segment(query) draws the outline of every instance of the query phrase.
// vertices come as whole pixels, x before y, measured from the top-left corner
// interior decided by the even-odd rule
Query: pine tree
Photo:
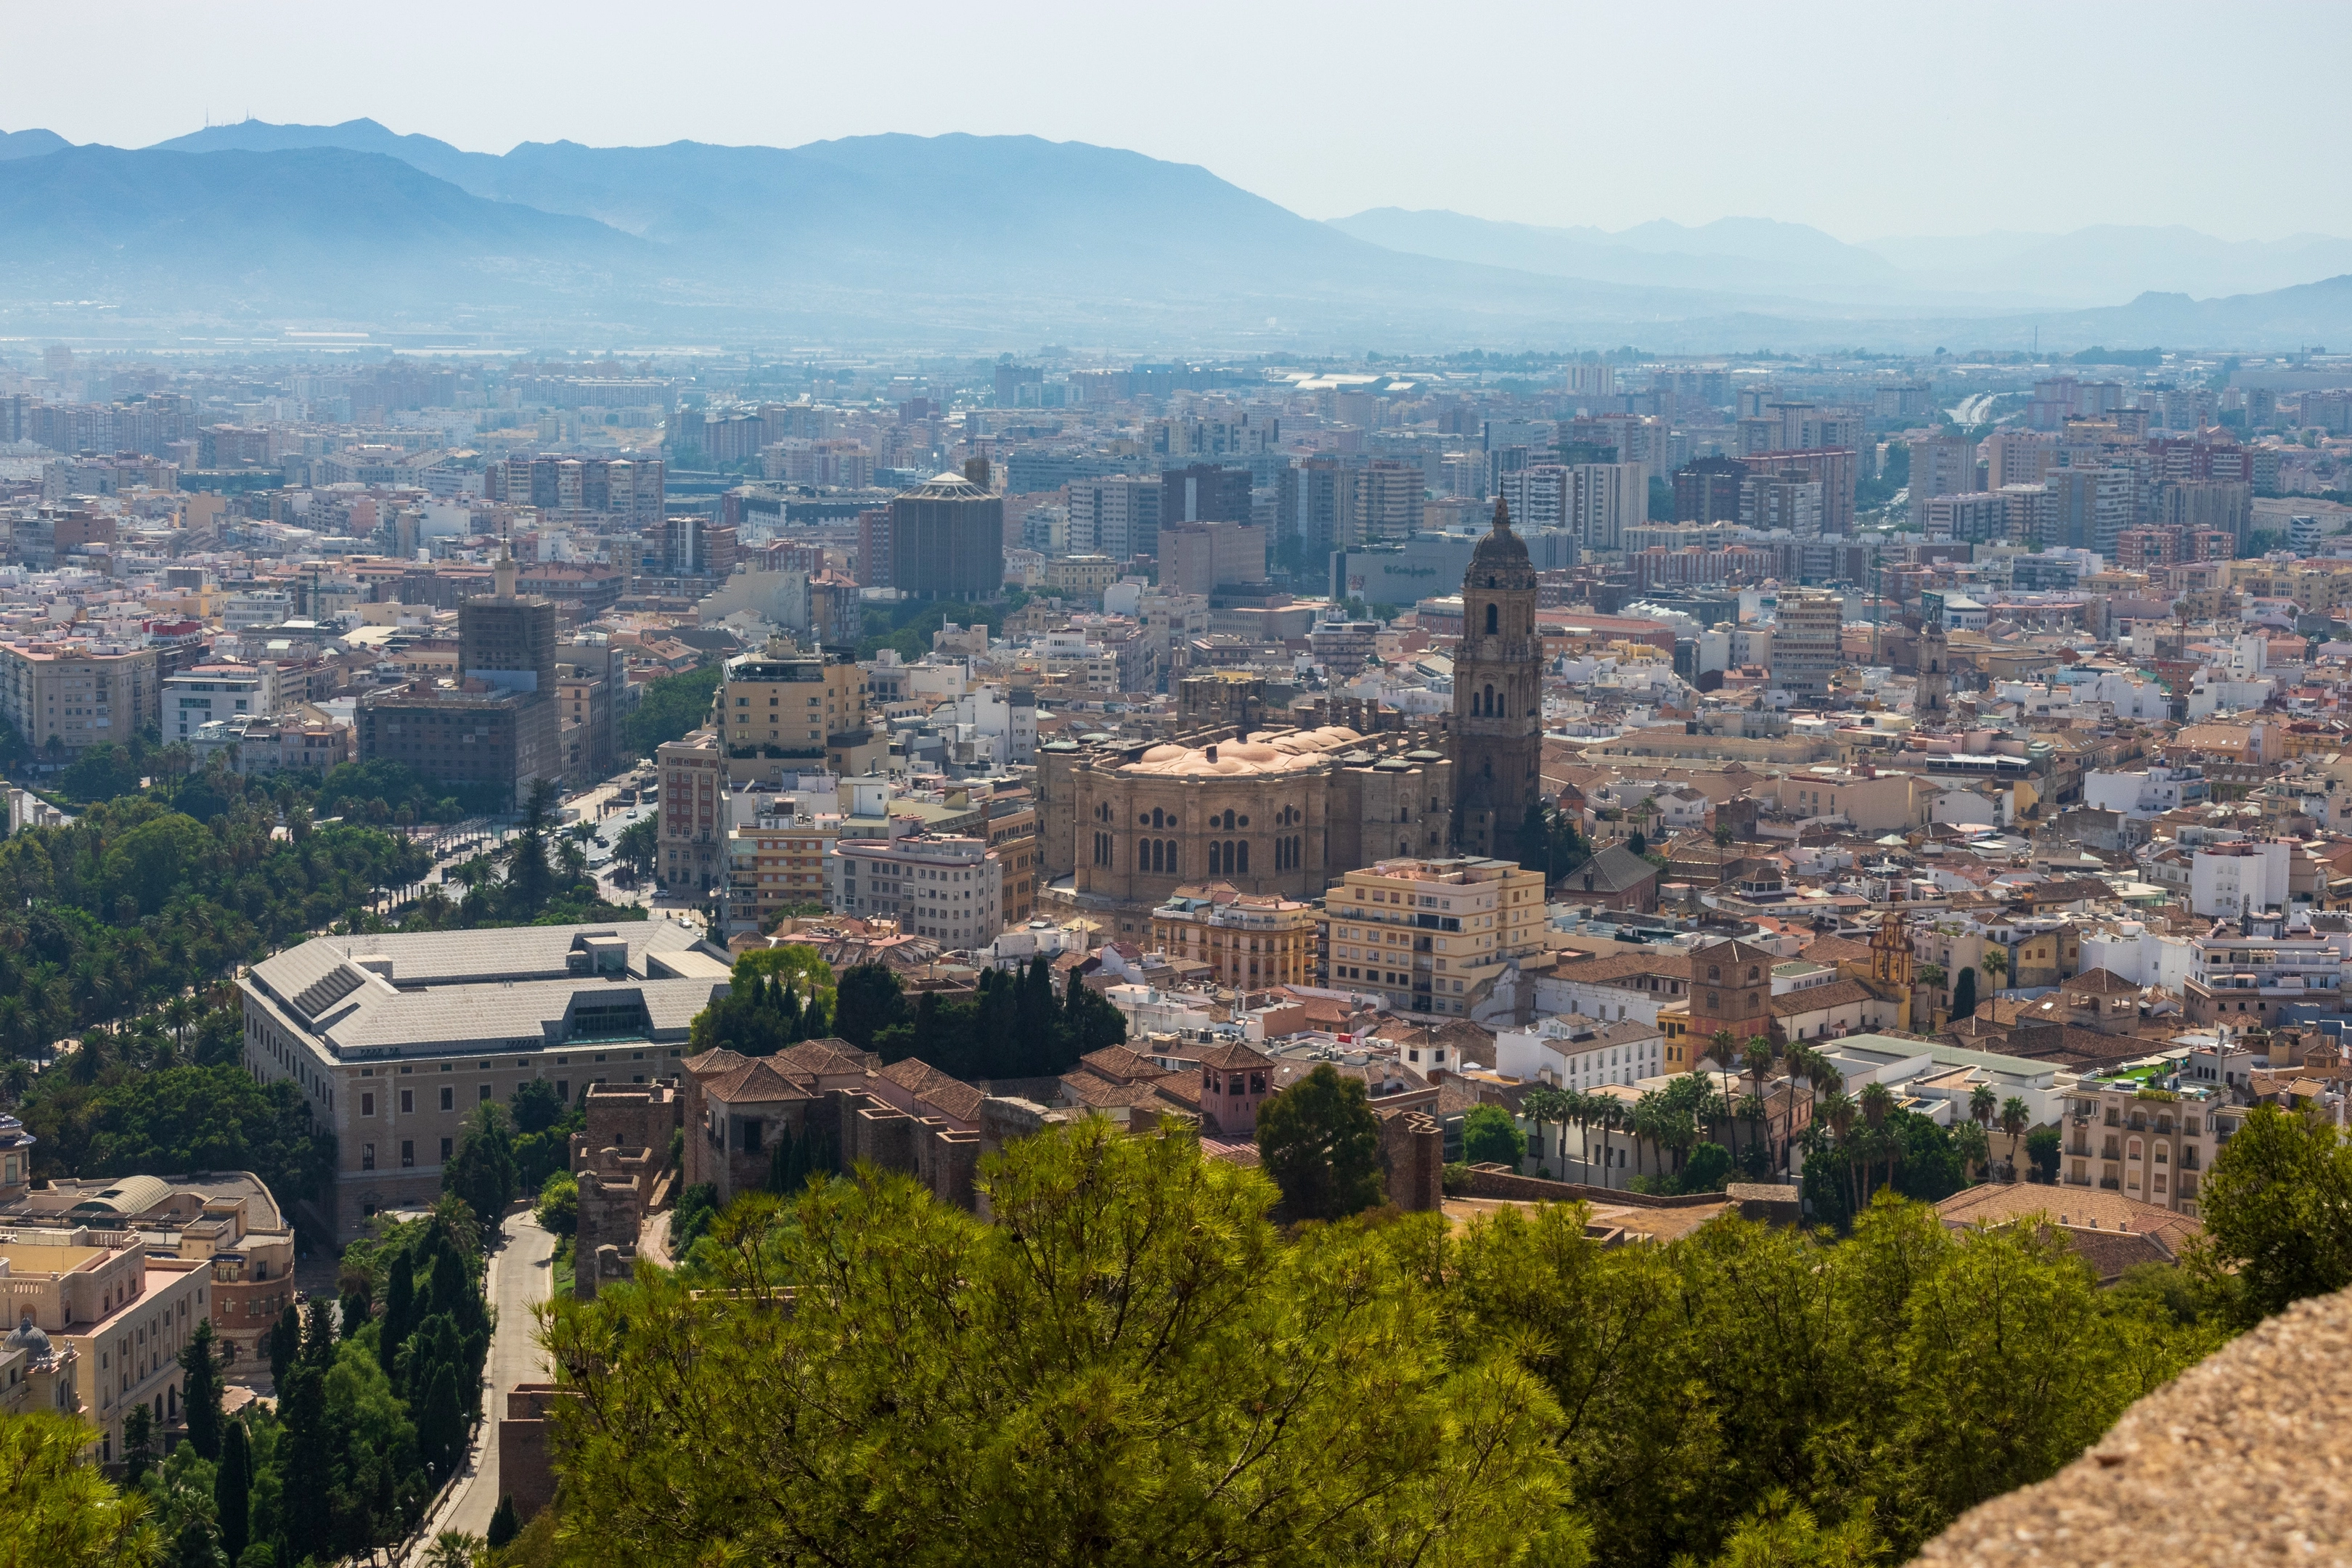
[[[231,1564],[236,1564],[249,1542],[251,1468],[251,1456],[246,1427],[241,1421],[226,1422],[221,1459],[215,1477],[214,1498],[222,1549]]]

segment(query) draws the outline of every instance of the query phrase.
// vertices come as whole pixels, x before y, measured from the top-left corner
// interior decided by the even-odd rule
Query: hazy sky
[[[681,139],[782,145],[871,132],[1023,133],[1114,145],[1193,163],[1312,217],[1400,205],[1557,226],[1757,216],[1811,223],[1843,238],[2178,222],[2235,239],[2352,230],[2352,192],[2325,154],[2352,5],[2231,3],[1869,5],[1257,4],[974,5],[911,0],[851,5],[43,5],[0,0],[0,31],[13,67],[0,87],[0,130],[47,127],[75,141],[141,145],[230,118],[324,123],[364,116],[476,150],[500,152],[525,139],[639,145]]]

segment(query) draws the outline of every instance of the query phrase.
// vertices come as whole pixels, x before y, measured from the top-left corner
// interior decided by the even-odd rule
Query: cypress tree
[[[511,1495],[502,1495],[488,1529],[487,1544],[494,1551],[501,1550],[520,1533],[520,1522]]]
[[[802,1013],[796,992],[780,980],[777,984],[781,994],[778,1010],[782,1026],[782,1039],[788,1045],[806,1037],[802,1031]]]
[[[373,1314],[372,1282],[362,1274],[355,1273],[346,1280],[339,1303],[338,1313],[342,1339],[351,1339],[367,1324]]]
[[[415,1320],[415,1264],[405,1248],[394,1251],[384,1264],[387,1273],[385,1301],[377,1350],[379,1363],[388,1374],[395,1372],[398,1350],[413,1330]]]
[[[210,1461],[221,1458],[222,1391],[212,1326],[207,1317],[198,1321],[189,1342],[177,1358],[183,1370],[183,1397],[185,1407],[186,1436],[198,1456]]]
[[[325,1367],[331,1365],[339,1338],[336,1331],[333,1308],[327,1298],[320,1296],[310,1300],[303,1333],[300,1354],[303,1362]]]
[[[214,1497],[222,1548],[231,1564],[235,1564],[248,1545],[250,1519],[250,1450],[244,1423],[227,1422],[223,1438],[221,1461],[215,1473]]]
[[[455,1369],[445,1363],[436,1366],[417,1419],[417,1444],[436,1482],[445,1479],[452,1472],[464,1447],[464,1413]]]
[[[280,1391],[279,1417],[282,1426],[278,1448],[287,1552],[280,1560],[295,1563],[306,1557],[327,1558],[331,1549],[332,1510],[329,1506],[332,1492],[335,1443],[329,1428],[322,1369],[307,1362],[296,1362]]]
[[[301,1325],[298,1310],[290,1303],[282,1311],[268,1335],[268,1349],[273,1385],[281,1391],[286,1387],[289,1375],[300,1356]]]
[[[832,1024],[823,994],[812,994],[803,1016],[802,1038],[806,1039],[816,1039],[827,1037],[832,1034]]]

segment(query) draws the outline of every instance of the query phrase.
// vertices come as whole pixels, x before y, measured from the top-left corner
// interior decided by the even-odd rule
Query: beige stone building
[[[2223,1141],[2234,1131],[2245,1112],[2217,1089],[2192,1085],[2175,1089],[2152,1087],[2148,1072],[2127,1068],[2110,1074],[2081,1079],[2069,1097],[2063,1131],[2061,1182],[2066,1186],[2099,1188],[2193,1217],[2200,1215],[2199,1190]]]
[[[1325,900],[1329,984],[1344,989],[1378,991],[1395,1012],[1469,1016],[1494,994],[1496,981],[1514,963],[1546,952],[1543,876],[1506,861],[1476,858],[1421,859],[1400,858],[1349,871]]]
[[[1076,905],[1126,912],[1134,931],[1147,929],[1150,911],[1187,886],[1218,879],[1249,894],[1312,900],[1338,875],[1385,857],[1443,857],[1452,840],[1452,763],[1422,735],[1401,731],[1368,737],[1343,727],[1254,731],[1244,739],[1086,748],[1063,741],[1041,746],[1038,779],[1043,838],[1041,879],[1070,878]]]
[[[467,1115],[484,1101],[509,1102],[524,1082],[545,1081],[566,1104],[595,1084],[648,1083],[679,1077],[690,1019],[727,989],[730,972],[726,954],[667,920],[502,930],[315,938],[254,964],[242,978],[245,1068],[262,1082],[291,1081],[317,1123],[336,1137],[336,1172],[330,1192],[308,1205],[339,1241],[363,1234],[369,1218],[384,1208],[427,1205],[440,1191],[442,1164],[453,1156]]]
[[[83,640],[40,643],[0,643],[0,712],[31,749],[47,750],[52,739],[68,753],[102,743],[126,743],[143,729],[161,724],[161,694],[155,649],[114,648]]]
[[[1243,894],[1223,883],[1184,887],[1151,914],[1152,944],[1171,958],[1205,963],[1216,984],[1238,990],[1260,990],[1276,985],[1314,984],[1318,959],[1318,922],[1312,904],[1275,895]]]
[[[182,1420],[180,1352],[210,1309],[212,1269],[201,1260],[150,1258],[144,1237],[79,1224],[53,1228],[16,1227],[0,1243],[0,1277],[5,1277],[7,1309],[20,1327],[28,1321],[52,1346],[71,1350],[75,1403],[98,1433],[97,1458],[106,1463],[121,1457],[123,1420],[133,1405],[147,1405],[159,1429]]]

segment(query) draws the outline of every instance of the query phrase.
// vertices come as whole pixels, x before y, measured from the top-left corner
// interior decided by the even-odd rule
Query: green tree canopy
[[[0,1419],[0,1563],[42,1568],[148,1568],[159,1561],[163,1543],[147,1520],[146,1501],[139,1492],[120,1492],[96,1467],[83,1462],[83,1450],[95,1436],[82,1421],[49,1411],[37,1410]]]
[[[1527,1138],[1509,1112],[1498,1105],[1484,1104],[1472,1107],[1465,1117],[1463,1128],[1464,1151],[1468,1161],[1474,1163],[1490,1163],[1507,1164],[1516,1171],[1526,1156]]]
[[[467,1114],[453,1157],[443,1169],[443,1190],[462,1199],[478,1215],[492,1225],[515,1195],[517,1174],[511,1124],[504,1110],[493,1101],[481,1102]]]
[[[1256,1117],[1255,1138],[1264,1169],[1279,1189],[1286,1210],[1297,1219],[1338,1219],[1380,1203],[1383,1193],[1381,1128],[1361,1079],[1342,1077],[1328,1063],[1262,1102]]]
[[[646,1567],[729,1560],[922,1564],[1140,1561],[1428,1565],[1577,1562],[1577,1527],[1564,1511],[1553,1400],[1506,1354],[1449,1355],[1433,1289],[1370,1232],[1335,1226],[1284,1245],[1264,1216],[1275,1194],[1259,1174],[1203,1156],[1191,1137],[1127,1137],[1099,1121],[1019,1142],[985,1159],[981,1177],[995,1223],[983,1225],[899,1177],[870,1173],[803,1193],[781,1263],[797,1295],[781,1312],[765,1270],[730,1263],[725,1289],[694,1294],[656,1275],[554,1310],[548,1336],[557,1365],[578,1368],[586,1398],[562,1415],[563,1485],[596,1500],[596,1552]]]
[[[2214,1261],[2235,1273],[2250,1311],[2262,1317],[2282,1310],[2294,1301],[2352,1286],[2352,1144],[2330,1122],[2260,1104],[2249,1110],[2242,1126],[2221,1147],[2198,1196]]]

